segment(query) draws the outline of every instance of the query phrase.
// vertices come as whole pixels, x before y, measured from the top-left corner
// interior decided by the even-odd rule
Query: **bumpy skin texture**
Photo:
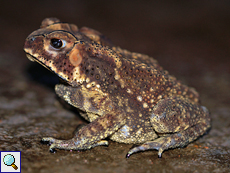
[[[58,96],[62,98],[70,104],[80,109],[84,118],[90,122],[90,123],[79,130],[71,140],[60,140],[49,137],[41,139],[51,143],[50,150],[57,148],[61,149],[76,150],[88,149],[100,145],[108,145],[108,142],[104,139],[108,137],[112,140],[124,143],[139,144],[140,146],[132,148],[128,153],[127,157],[136,152],[152,149],[158,150],[159,157],[161,157],[162,152],[170,148],[182,147],[193,141],[206,132],[210,127],[210,118],[208,110],[199,104],[199,95],[195,90],[182,84],[174,77],[169,75],[154,59],[142,54],[129,52],[113,45],[107,38],[97,31],[86,27],[79,29],[76,25],[64,23],[55,18],[48,18],[42,21],[41,28],[35,31],[28,36],[26,40],[24,49],[28,58],[41,64],[59,76],[66,83],[56,85],[55,90]]]

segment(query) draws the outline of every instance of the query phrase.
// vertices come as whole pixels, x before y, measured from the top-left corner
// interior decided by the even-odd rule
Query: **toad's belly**
[[[133,144],[139,143],[143,143],[147,141],[150,141],[158,137],[157,135],[154,131],[151,126],[149,126],[144,128],[140,127],[138,128],[134,125],[131,127],[127,125],[125,125],[116,132],[112,135],[111,134],[110,139],[117,142]]]

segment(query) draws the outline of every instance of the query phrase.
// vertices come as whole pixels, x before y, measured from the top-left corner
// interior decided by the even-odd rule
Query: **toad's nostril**
[[[32,43],[35,39],[35,37],[32,37],[29,39]]]

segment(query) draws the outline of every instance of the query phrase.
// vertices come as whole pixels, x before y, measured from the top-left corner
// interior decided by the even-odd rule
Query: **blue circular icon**
[[[8,154],[4,156],[3,160],[4,164],[8,166],[12,166],[16,171],[18,168],[14,163],[15,163],[15,159],[13,155],[9,154]]]
[[[5,155],[3,160],[4,162],[7,166],[11,166],[15,161],[15,159],[13,155],[9,154]]]

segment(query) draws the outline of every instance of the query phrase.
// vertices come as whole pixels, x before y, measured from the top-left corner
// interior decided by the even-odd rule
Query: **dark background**
[[[0,134],[0,150],[7,151],[22,151],[22,168],[23,172],[120,172],[228,172],[230,163],[230,70],[230,1],[209,0],[191,1],[169,0],[163,1],[82,1],[78,0],[74,1],[47,0],[33,1],[25,0],[23,1],[0,1],[0,8]],[[59,150],[54,154],[48,153],[48,146],[40,144],[40,139],[44,136],[52,136],[66,139],[71,138],[75,129],[78,124],[85,123],[74,108],[66,105],[55,96],[53,87],[58,81],[56,77],[38,64],[30,62],[26,57],[23,48],[25,38],[33,31],[39,28],[42,20],[47,17],[56,17],[63,21],[75,24],[79,27],[86,26],[97,30],[104,34],[112,40],[114,44],[131,51],[147,54],[157,59],[162,66],[186,84],[196,88],[201,95],[202,103],[210,110],[212,118],[212,129],[208,134],[184,148],[165,151],[161,160],[157,156],[157,151],[151,151],[135,154],[126,160],[125,155],[132,145],[121,144],[110,141],[109,147],[97,147],[85,152]]]

